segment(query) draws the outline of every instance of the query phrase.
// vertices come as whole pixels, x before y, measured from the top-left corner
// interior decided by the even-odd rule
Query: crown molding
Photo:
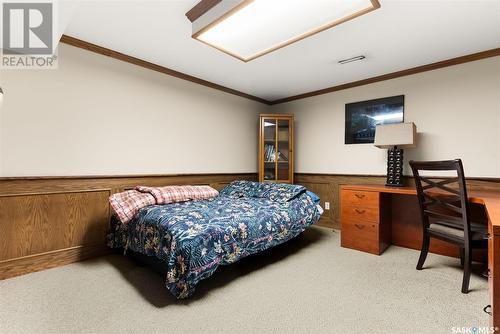
[[[465,63],[492,57],[500,56],[500,48],[493,49],[454,58],[407,69],[369,78],[339,85],[333,86],[323,89],[271,101],[271,105],[274,105],[311,97],[360,86],[401,77],[438,69],[446,67]]]
[[[142,67],[181,79],[221,91],[227,93],[239,96],[265,104],[270,105],[271,101],[266,100],[262,98],[248,94],[208,81],[165,67],[137,58],[94,44],[66,35],[62,35],[60,42],[106,56]]]
[[[492,57],[500,56],[500,48],[492,49],[428,64],[382,75],[330,87],[284,98],[271,101],[217,84],[165,67],[143,60],[97,45],[67,35],[63,35],[60,41],[63,43],[87,50],[96,53],[149,69],[184,80],[222,91],[231,94],[269,105],[274,105],[325,94],[360,86],[411,75],[442,68]]]

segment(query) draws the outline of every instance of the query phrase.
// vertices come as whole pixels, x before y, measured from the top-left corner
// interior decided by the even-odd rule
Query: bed
[[[248,181],[235,181],[223,189],[217,197],[205,200],[198,200],[160,205],[153,205],[140,209],[131,221],[122,224],[115,216],[111,222],[111,230],[107,240],[111,248],[121,248],[157,258],[166,265],[166,287],[176,298],[186,298],[192,295],[197,284],[214,273],[218,266],[230,264],[242,258],[262,251],[287,241],[299,235],[308,227],[318,221],[322,213],[318,197],[301,186],[252,182]]]

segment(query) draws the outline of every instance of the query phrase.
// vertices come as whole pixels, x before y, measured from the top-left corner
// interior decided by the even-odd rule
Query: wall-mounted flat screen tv
[[[359,144],[374,143],[375,131],[376,125],[385,124],[400,123],[404,121],[404,95],[396,96],[346,104],[345,111],[345,144]]]

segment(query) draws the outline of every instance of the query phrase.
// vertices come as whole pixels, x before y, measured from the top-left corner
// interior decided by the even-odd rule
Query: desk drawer
[[[342,205],[341,212],[342,221],[346,220],[358,222],[358,221],[367,222],[379,223],[380,219],[379,211],[379,207],[366,207],[352,206]]]
[[[344,206],[368,207],[377,208],[379,207],[379,193],[377,192],[364,191],[346,190],[342,190],[341,195],[341,205]]]
[[[358,222],[344,219],[342,220],[341,241],[341,246],[367,252],[378,255],[381,253],[379,238],[379,224],[371,222]]]

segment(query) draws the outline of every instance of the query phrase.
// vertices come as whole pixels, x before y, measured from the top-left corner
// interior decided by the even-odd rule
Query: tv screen
[[[400,123],[404,121],[404,95],[396,96],[346,104],[345,113],[345,144],[351,144],[374,143],[375,131],[376,125],[385,124]]]

